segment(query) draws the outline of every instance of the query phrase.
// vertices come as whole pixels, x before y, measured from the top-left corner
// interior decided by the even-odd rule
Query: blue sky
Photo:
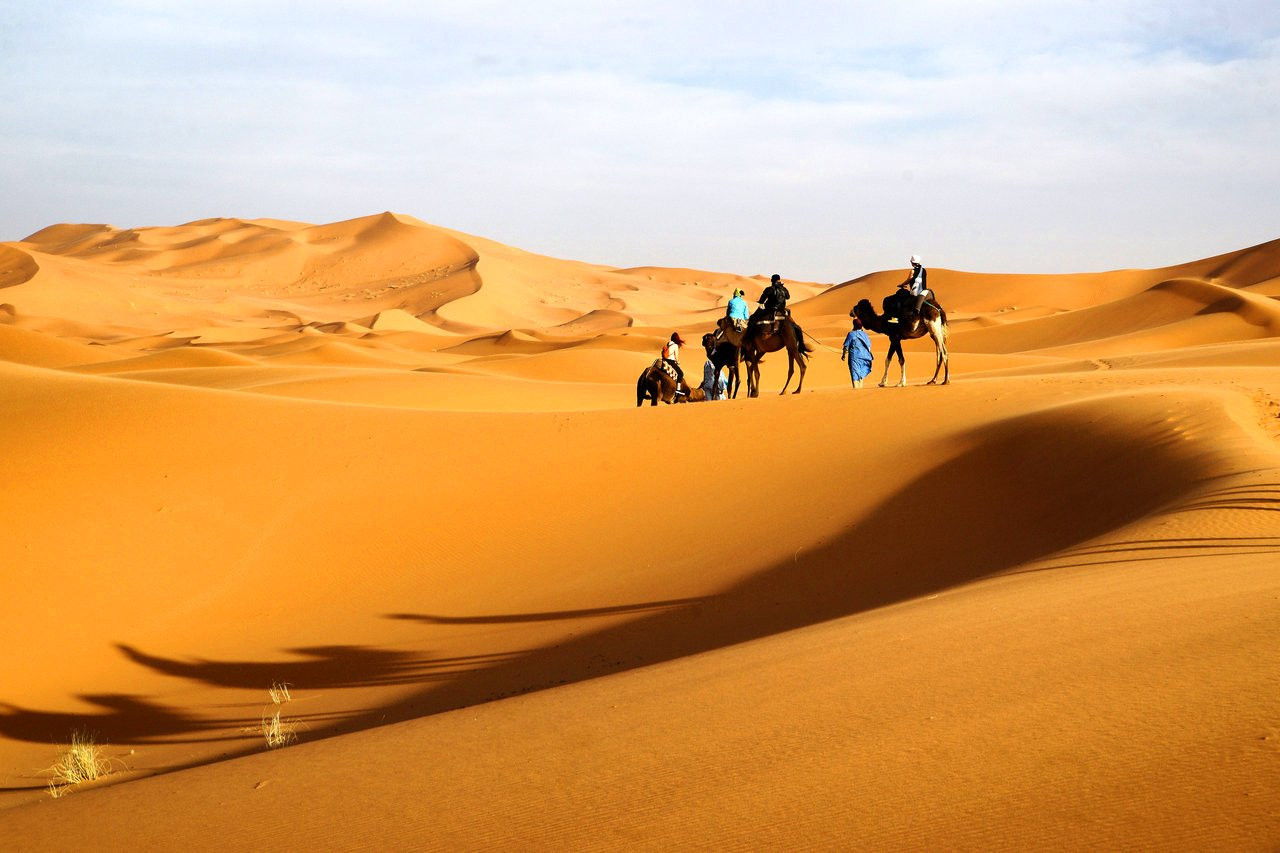
[[[1172,4],[1140,2],[818,2],[618,2],[577,0],[434,2],[48,2],[16,0],[0,24],[0,239],[17,239],[55,221],[106,222],[123,226],[170,224],[215,216],[268,217],[324,222],[392,210],[543,253],[622,266],[656,263],[837,282],[923,254],[928,265],[983,271],[1062,272],[1166,265],[1280,238],[1280,3],[1254,2]]]

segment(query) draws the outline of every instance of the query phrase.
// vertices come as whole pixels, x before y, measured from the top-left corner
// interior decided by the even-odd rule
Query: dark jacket
[[[790,297],[789,291],[780,280],[777,284],[772,284],[765,289],[758,302],[767,311],[780,311],[785,309],[787,301]]]

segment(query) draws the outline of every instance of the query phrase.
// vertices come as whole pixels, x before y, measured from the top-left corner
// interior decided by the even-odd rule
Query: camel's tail
[[[809,347],[805,340],[805,334],[799,324],[792,321],[795,331],[798,344],[798,348],[800,353],[806,356],[814,351]]]

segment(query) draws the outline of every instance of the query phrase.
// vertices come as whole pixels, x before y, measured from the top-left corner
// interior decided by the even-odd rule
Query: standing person
[[[662,352],[662,358],[676,371],[677,377],[677,386],[684,382],[683,371],[679,363],[679,351],[681,346],[685,343],[678,332],[673,332],[669,340],[664,346]],[[678,386],[677,388],[677,394],[681,393]]]
[[[727,386],[726,381],[721,374],[721,370],[717,369],[712,358],[715,343],[708,343],[705,348],[707,356],[703,368],[703,380],[701,386],[707,400],[721,400],[726,398]]]
[[[864,330],[861,320],[855,317],[852,322],[852,328],[845,338],[841,356],[842,361],[847,361],[851,379],[854,388],[861,388],[864,380],[871,370],[873,359],[869,337]]]

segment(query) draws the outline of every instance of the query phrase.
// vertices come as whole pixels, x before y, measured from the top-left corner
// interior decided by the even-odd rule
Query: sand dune
[[[852,390],[838,351],[857,299],[880,303],[906,271],[879,271],[833,286],[787,280],[813,349],[802,395],[780,397],[786,356],[765,359],[762,398],[636,410],[635,379],[674,328],[693,342],[681,361],[699,376],[698,341],[739,286],[754,300],[768,277],[660,267],[619,269],[538,255],[387,212],[331,225],[218,218],[158,229],[59,224],[0,248],[0,441],[6,452],[6,657],[0,672],[0,817],[8,848],[376,848],[1271,849],[1278,844],[1280,710],[1275,702],[1280,628],[1280,241],[1160,269],[1033,277],[930,270],[952,322],[952,386]],[[116,772],[54,800],[45,791],[58,743],[76,731],[95,732]],[[259,730],[272,683],[289,682],[299,743],[269,751]],[[932,371],[931,343],[907,344],[912,383]],[[878,379],[886,341],[873,335]]]

